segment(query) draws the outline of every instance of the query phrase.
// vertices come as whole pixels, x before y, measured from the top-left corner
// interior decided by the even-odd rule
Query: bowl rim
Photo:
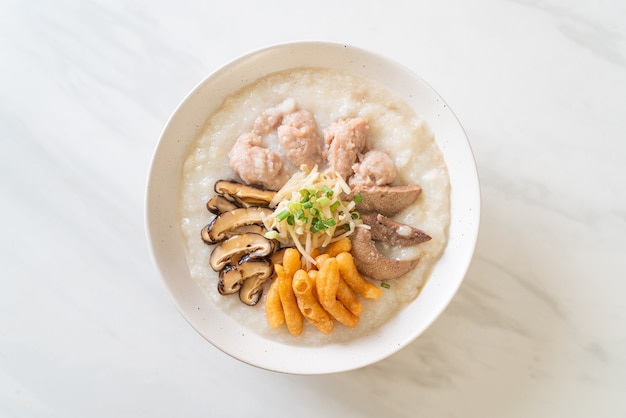
[[[474,253],[479,228],[481,207],[480,186],[476,164],[468,137],[459,120],[444,100],[426,81],[402,64],[383,55],[350,44],[320,41],[293,41],[270,45],[239,56],[210,73],[193,88],[179,103],[163,128],[151,158],[145,195],[144,222],[150,255],[178,311],[193,328],[215,347],[234,358],[256,367],[282,373],[315,375],[347,371],[371,365],[392,355],[412,342],[428,328],[448,306],[463,281]],[[177,223],[173,224],[167,216],[172,214],[172,204],[163,204],[163,190],[158,186],[172,180],[162,172],[164,167],[174,170],[182,165],[182,157],[176,162],[176,157],[185,154],[204,124],[195,117],[190,117],[188,110],[193,108],[196,115],[203,112],[196,107],[204,109],[202,100],[210,89],[212,96],[223,98],[228,94],[270,72],[250,69],[260,63],[262,68],[296,68],[289,63],[306,62],[312,54],[317,57],[328,56],[341,61],[336,64],[327,63],[321,67],[348,68],[348,72],[375,79],[396,92],[405,83],[436,100],[436,120],[425,119],[435,134],[435,140],[444,155],[450,176],[451,219],[448,242],[418,298],[406,307],[387,324],[367,335],[348,342],[316,347],[290,346],[271,340],[248,331],[207,304],[208,299],[189,275],[182,240],[176,245],[167,240],[176,237]],[[449,263],[451,257],[455,266],[445,273],[452,275],[451,281],[443,284],[432,279],[439,265]],[[403,332],[400,322],[406,317],[424,313],[428,316],[409,332]],[[437,303],[428,309],[408,309],[432,293],[437,297]],[[218,329],[207,325],[212,314],[225,321]],[[190,132],[195,130],[191,138],[182,138],[175,133],[179,130]],[[269,65],[267,61],[277,56],[284,58],[283,63]],[[405,96],[413,108],[416,93],[410,91]],[[188,277],[181,277],[181,256]],[[434,127],[447,126],[445,137]],[[390,82],[385,74],[392,74],[396,77]],[[299,360],[294,362],[289,356],[295,353]],[[227,329],[230,325],[236,327],[237,333]],[[325,363],[318,363],[322,355],[327,359]],[[185,148],[176,144],[186,141]],[[177,180],[175,196],[179,195]]]

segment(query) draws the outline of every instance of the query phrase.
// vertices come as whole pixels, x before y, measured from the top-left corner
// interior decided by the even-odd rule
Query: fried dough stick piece
[[[296,272],[293,279],[293,288],[296,298],[298,306],[305,319],[319,329],[323,334],[328,334],[334,329],[334,322],[318,301],[313,294],[314,282],[306,271],[301,269]]]
[[[273,328],[280,328],[285,322],[285,316],[280,298],[278,277],[276,276],[272,281],[269,287],[265,303],[265,308],[268,324]]]
[[[341,278],[338,264],[336,258],[328,258],[321,267],[317,276],[316,283],[317,292],[320,303],[328,313],[339,322],[353,329],[358,324],[359,318],[351,312],[336,299],[338,285]]]
[[[299,336],[303,330],[303,320],[302,315],[297,304],[296,298],[292,287],[293,277],[288,274],[285,268],[282,265],[278,264],[274,266],[277,276],[281,304],[282,304],[286,325],[290,333],[294,336]]]
[[[347,252],[342,252],[336,256],[338,267],[341,273],[341,276],[354,291],[363,297],[369,299],[377,299],[381,297],[384,291],[368,281],[360,275],[354,262],[354,260],[351,254]]]

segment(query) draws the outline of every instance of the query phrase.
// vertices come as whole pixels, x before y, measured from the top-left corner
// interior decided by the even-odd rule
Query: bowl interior
[[[423,332],[446,307],[462,282],[474,250],[480,215],[480,195],[476,169],[469,143],[459,122],[441,97],[423,80],[404,67],[379,55],[352,46],[317,42],[302,42],[272,46],[246,55],[226,65],[201,82],[181,103],[168,122],[159,141],[152,160],[146,198],[146,225],[150,250],[158,269],[180,312],[197,331],[220,350],[246,363],[269,370],[298,374],[318,374],[344,371],[366,366],[389,356],[408,344]],[[191,278],[187,266],[183,240],[179,227],[178,205],[180,173],[189,147],[196,137],[208,116],[219,107],[226,96],[264,75],[285,69],[309,66],[341,69],[379,82],[402,96],[427,122],[435,134],[435,139],[444,156],[449,172],[451,188],[451,219],[448,244],[441,258],[434,268],[419,297],[384,326],[366,336],[345,343],[314,347],[288,346],[263,337],[237,323],[221,310],[215,307]]]

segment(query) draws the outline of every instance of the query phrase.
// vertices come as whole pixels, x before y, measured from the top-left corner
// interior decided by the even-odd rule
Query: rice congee
[[[191,277],[214,304],[248,329],[268,338],[294,345],[318,345],[349,340],[368,333],[384,325],[399,310],[416,298],[445,247],[450,219],[450,184],[445,162],[426,121],[396,94],[378,83],[335,70],[316,68],[298,68],[269,75],[257,80],[226,98],[220,108],[209,116],[200,134],[191,145],[181,173],[180,222]],[[200,231],[216,216],[207,211],[206,202],[215,195],[214,186],[217,181],[225,179],[241,182],[241,177],[230,167],[229,153],[242,134],[253,130],[258,118],[285,103],[294,108],[307,110],[313,116],[320,139],[325,130],[335,122],[348,119],[361,118],[368,123],[366,149],[384,152],[395,165],[396,173],[391,186],[418,185],[422,191],[415,202],[393,216],[394,221],[413,226],[428,234],[429,240],[414,246],[400,246],[377,241],[377,249],[388,258],[395,260],[419,259],[417,265],[408,273],[396,279],[384,281],[383,296],[375,300],[361,300],[363,308],[358,325],[353,329],[337,323],[330,334],[320,333],[306,320],[301,336],[294,337],[284,328],[271,328],[267,323],[264,306],[268,282],[259,302],[251,307],[241,302],[237,295],[223,295],[217,290],[218,273],[208,265],[214,247],[202,241]],[[275,129],[268,129],[263,135],[262,147],[286,160],[285,150],[281,148]],[[285,163],[281,174],[289,177],[300,169],[296,165]],[[381,282],[371,281],[378,286]]]

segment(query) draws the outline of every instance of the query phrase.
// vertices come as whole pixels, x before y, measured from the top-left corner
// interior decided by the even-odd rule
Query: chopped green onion
[[[328,227],[322,219],[315,217],[317,218],[313,218],[313,221],[310,229],[312,233],[313,232],[325,231]]]
[[[316,208],[313,208],[313,207],[309,209],[309,213],[313,216],[319,215],[320,211]]]
[[[337,210],[340,205],[340,203],[339,201],[335,201],[334,203],[330,205],[330,210],[334,212],[335,211]]]
[[[390,289],[391,285],[389,283],[385,282],[381,282],[380,285],[382,287],[388,289]]]
[[[359,194],[355,194],[353,199],[355,203],[359,204],[362,203],[362,196]]]
[[[294,215],[290,214],[289,214],[287,218],[287,223],[291,226],[295,225]]]
[[[276,217],[278,221],[282,221],[286,219],[290,214],[289,210],[283,210],[283,211],[276,215]]]
[[[309,200],[310,196],[310,192],[309,191],[305,189],[301,189],[300,191],[301,197],[302,195],[301,203],[303,203]]]
[[[326,226],[331,227],[336,225],[336,220],[333,218],[329,218],[324,222]]]
[[[297,211],[301,210],[302,206],[300,203],[290,202],[288,205],[289,211],[293,213],[297,212]]]
[[[272,239],[276,239],[278,236],[278,232],[274,230],[270,230],[264,234],[264,237],[271,240]]]
[[[295,219],[300,220],[304,219],[305,218],[304,214],[304,210],[300,209],[296,211],[295,215]]]
[[[353,220],[357,220],[361,218],[360,213],[357,211],[353,211],[352,213],[351,211],[351,216]]]
[[[350,226],[349,224],[345,224],[344,223],[343,228],[345,231],[349,231],[350,230]]]
[[[311,201],[307,201],[302,203],[302,207],[305,209],[309,209],[312,208],[313,205]]]
[[[332,195],[334,194],[333,190],[326,185],[323,185],[322,190],[322,192],[328,197],[334,196]]]
[[[321,206],[326,206],[330,204],[330,200],[328,197],[324,196],[317,199],[316,203]]]

